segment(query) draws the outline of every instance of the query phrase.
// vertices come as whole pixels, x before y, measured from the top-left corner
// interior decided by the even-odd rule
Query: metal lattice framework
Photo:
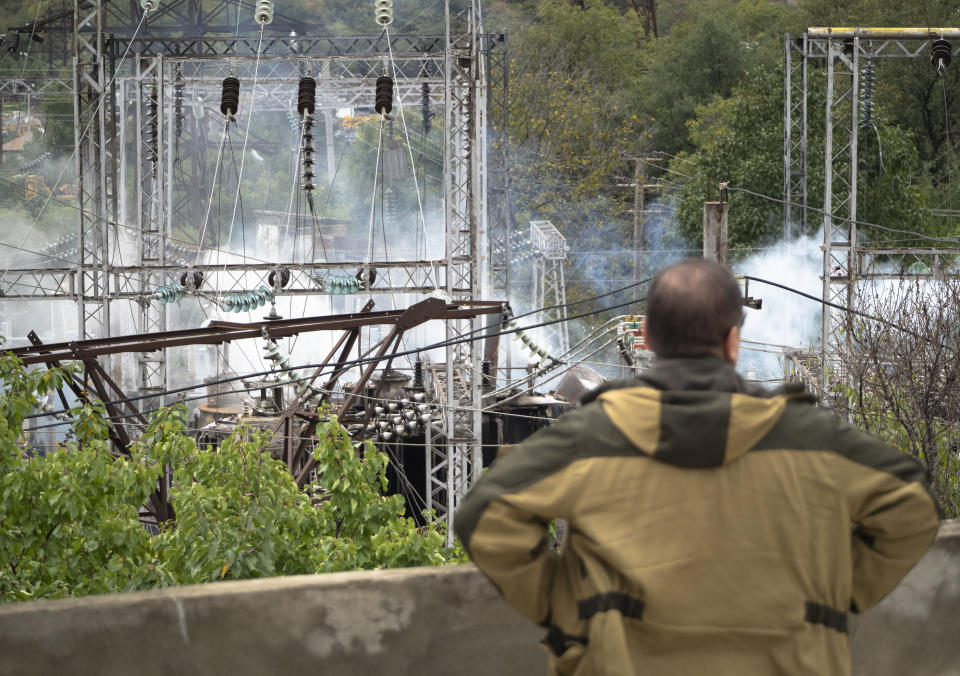
[[[471,0],[459,4],[445,0],[446,34],[444,60],[444,180],[446,291],[454,301],[480,297],[483,288],[486,263],[481,257],[487,254],[486,173],[486,70],[480,51],[481,19],[478,6]],[[453,343],[447,349],[443,375],[446,409],[444,418],[447,447],[445,453],[433,447],[427,450],[427,474],[429,478],[427,509],[434,509],[452,524],[454,510],[482,470],[481,433],[481,347],[479,341],[465,340],[481,329],[480,321],[475,319],[446,322],[446,338]],[[453,532],[450,528],[448,538],[452,544]]]
[[[76,157],[79,205],[78,216],[79,248],[76,295],[78,303],[78,332],[82,339],[102,337],[110,334],[109,275],[109,257],[111,238],[111,224],[116,222],[117,210],[116,205],[115,140],[112,134],[116,128],[115,102],[106,65],[105,4],[104,0],[97,0],[90,9],[81,11],[79,3],[75,3],[73,71]]]
[[[169,163],[167,154],[163,152],[167,138],[164,112],[167,96],[167,85],[163,76],[164,62],[161,55],[153,59],[142,58],[137,60],[135,77],[131,83],[133,87],[136,162],[136,223],[138,227],[138,263],[140,269],[136,276],[140,293],[148,293],[159,286],[163,274],[157,269],[166,264],[165,243],[169,233],[164,185],[168,185],[166,170]],[[139,392],[143,394],[150,392],[161,393],[167,389],[166,358],[164,351],[143,352],[137,355]],[[139,303],[138,330],[144,335],[162,332],[167,329],[165,306],[158,303],[145,302]]]
[[[927,55],[930,41],[939,38],[960,38],[960,28],[810,28],[803,37],[787,37],[785,44],[785,114],[784,233],[791,234],[797,224],[801,232],[806,232],[809,188],[808,145],[809,64],[813,62],[823,65],[826,79],[823,227],[823,300],[848,307],[854,306],[857,281],[889,276],[876,267],[877,253],[863,248],[858,240],[857,222],[857,177],[860,63],[865,60],[889,58],[915,58]],[[838,371],[837,355],[846,350],[845,314],[825,306],[821,326],[821,382],[826,392],[831,379],[844,378]],[[936,252],[951,258],[949,251],[930,249],[899,249],[887,252],[897,258],[930,257]],[[911,274],[909,265],[902,271]]]
[[[325,263],[271,262],[217,265],[198,263],[172,263],[167,249],[168,262],[164,264],[130,265],[111,265],[109,272],[112,300],[146,301],[157,286],[177,284],[185,272],[201,272],[204,276],[204,286],[213,289],[237,290],[249,288],[255,279],[259,283],[275,270],[285,270],[290,273],[290,282],[277,293],[281,296],[305,296],[331,293],[323,288],[323,281],[332,276],[353,274],[370,263],[362,261],[342,261]],[[7,300],[75,300],[78,286],[78,271],[73,268],[20,268],[11,270],[0,280],[0,296]],[[389,261],[375,263],[377,268],[390,274],[380,274],[366,290],[373,294],[426,293],[444,285],[443,268],[445,260]],[[143,275],[151,276],[153,286],[144,287]]]
[[[785,100],[784,193],[785,199],[783,236],[790,239],[797,233],[806,233],[807,229],[807,112],[808,62],[805,56],[808,50],[806,35],[794,39],[788,34],[785,40]]]
[[[295,36],[279,21],[255,38],[245,22],[246,36],[233,36],[237,4],[231,0],[169,2],[145,18],[137,3],[75,0],[73,29],[74,71],[68,92],[74,96],[80,204],[76,265],[11,269],[0,280],[0,293],[7,299],[75,299],[79,306],[81,339],[110,335],[110,303],[123,299],[138,301],[138,331],[148,335],[166,329],[165,306],[149,301],[157,287],[179,283],[185,271],[204,273],[204,292],[213,296],[250,288],[251,281],[283,267],[291,275],[282,295],[326,294],[322,281],[329,275],[354,273],[369,262],[256,261],[214,266],[194,262],[186,242],[172,240],[175,223],[199,223],[208,197],[199,187],[210,184],[202,152],[184,170],[178,147],[200,143],[200,121],[182,111],[200,106],[210,112],[223,77],[234,75],[251,87],[243,99],[249,111],[295,110],[296,81],[307,71],[317,78],[317,105],[327,127],[328,173],[333,176],[333,110],[369,103],[375,78],[387,72],[395,78],[397,96],[408,103],[420,102],[423,84],[429,85],[429,105],[444,105],[444,259],[372,262],[382,271],[368,292],[421,293],[440,288],[456,301],[473,302],[492,289],[507,291],[507,268],[500,264],[491,276],[487,216],[488,82],[496,83],[498,130],[506,129],[507,62],[505,36],[484,34],[478,6],[471,0],[446,0],[444,35],[329,37]],[[447,413],[438,432],[449,444],[427,448],[428,506],[449,523],[458,503],[481,469],[480,344],[472,340],[452,345],[437,381]],[[509,242],[510,220],[506,146],[502,141],[493,156],[497,237]],[[166,359],[161,350],[138,358],[138,386],[143,393],[161,392],[166,388]],[[0,84],[0,93],[43,95],[62,94],[68,88],[62,78],[49,77]],[[447,321],[447,336],[452,339],[465,338],[481,327],[479,318]],[[132,246],[137,260],[123,260],[119,252]],[[162,36],[161,26],[181,31],[180,37]],[[128,56],[115,74],[121,54]],[[118,188],[133,185],[132,194]]]
[[[570,345],[568,332],[564,272],[563,262],[566,258],[569,248],[565,238],[549,220],[530,221],[530,241],[534,252],[533,263],[533,303],[542,310],[537,317],[538,322],[557,322],[543,328],[551,349],[556,349],[558,354],[566,353]]]

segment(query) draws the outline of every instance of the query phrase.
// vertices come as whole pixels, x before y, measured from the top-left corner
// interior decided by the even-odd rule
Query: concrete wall
[[[960,520],[942,521],[935,544],[914,568],[883,601],[853,620],[851,629],[854,672],[855,676],[960,676]]]
[[[78,676],[216,674],[235,674],[412,675],[518,676],[545,672],[545,658],[536,645],[543,631],[525,622],[502,602],[491,585],[470,565],[452,567],[335,574],[221,583],[131,594],[0,606],[0,675],[69,674]],[[855,621],[853,649],[856,676],[945,676],[960,675],[960,522],[945,522],[935,545],[892,595]]]

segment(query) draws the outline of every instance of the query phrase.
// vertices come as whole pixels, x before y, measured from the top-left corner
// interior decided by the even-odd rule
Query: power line
[[[646,297],[560,319],[546,321],[527,326],[510,328],[500,331],[477,336],[468,335],[460,338],[436,343],[411,350],[407,350],[391,354],[393,358],[406,356],[449,346],[533,329],[595,315],[646,301]],[[775,287],[839,310],[884,324],[922,340],[925,339],[915,332],[901,325],[870,314],[828,301],[781,283],[744,274],[745,279]],[[326,367],[327,363],[315,363],[285,367],[215,380],[199,384],[190,385],[166,391],[166,395],[177,394],[213,385],[217,385],[255,377],[305,369]],[[289,384],[332,373],[335,370],[384,360],[383,358],[369,357],[340,362],[328,371],[314,376],[291,379],[279,384]],[[157,393],[101,402],[105,404],[121,404],[156,398]],[[34,418],[69,413],[68,409],[29,415],[25,418]],[[587,300],[591,300],[627,289],[650,280],[643,281]],[[262,388],[260,387],[242,389],[226,393],[246,392]],[[184,402],[207,397],[207,394],[197,397],[184,398]],[[477,329],[469,333],[476,333],[486,329]],[[583,303],[588,301],[579,301],[568,305]],[[523,316],[541,311],[536,310]]]
[[[894,228],[877,224],[844,217],[817,208],[755,192],[747,189],[727,186],[727,191],[739,192],[784,205],[795,206],[827,216],[834,220],[873,228],[888,232],[907,235],[925,240],[951,244],[955,246],[960,244],[960,240],[956,238],[937,237],[923,234],[913,231]]]
[[[747,275],[743,275],[744,279],[769,285],[821,303],[823,305],[833,308],[858,316],[875,321],[899,330],[921,340],[927,340],[910,329],[903,326],[876,316],[838,304],[834,303],[783,284]]]
[[[496,332],[479,335],[470,335],[488,330],[484,328],[476,329],[462,337],[435,343],[414,349],[391,353],[390,358],[403,357],[446,347],[529,330],[586,317],[644,302],[646,297],[563,318],[546,321],[526,326],[516,326]],[[314,369],[330,366],[328,363],[312,363],[254,372],[243,376],[235,376],[168,390],[160,394],[156,393],[136,396],[102,402],[106,404],[116,404],[131,403],[164,395],[179,394],[211,385],[222,384],[255,377],[313,368]],[[353,367],[383,361],[386,357],[366,357],[339,362],[329,371],[317,375],[327,375],[336,370],[346,367]],[[69,412],[65,409],[51,413],[37,414],[28,417],[38,417],[42,415],[52,415]],[[310,378],[304,377],[297,379],[289,379],[289,383],[298,382]],[[609,296],[617,291],[612,291],[597,297]],[[542,310],[536,310],[521,316],[525,316]],[[575,305],[587,301],[579,301]]]

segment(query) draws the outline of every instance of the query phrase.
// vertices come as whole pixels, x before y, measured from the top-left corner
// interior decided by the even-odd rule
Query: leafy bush
[[[320,485],[313,497],[299,490],[284,464],[263,451],[269,438],[262,431],[240,428],[217,449],[200,449],[185,432],[186,408],[180,404],[157,412],[126,458],[112,454],[103,410],[89,406],[75,410],[73,441],[44,456],[33,454],[23,436],[23,422],[43,394],[59,385],[61,374],[55,371],[26,372],[17,360],[7,354],[0,357],[0,374],[6,386],[0,404],[0,601],[87,595],[220,580],[399,566],[436,565],[464,558],[461,547],[445,548],[445,533],[439,524],[419,528],[405,513],[401,496],[385,496],[387,457],[368,443],[362,454],[357,452],[343,427],[333,418],[319,426],[315,454]],[[167,465],[174,469],[169,496],[178,516],[152,536],[137,517]]]

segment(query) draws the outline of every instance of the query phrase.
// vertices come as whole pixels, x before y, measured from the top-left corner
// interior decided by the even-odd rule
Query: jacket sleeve
[[[890,592],[924,554],[932,543],[939,524],[938,507],[925,480],[925,473],[920,463],[869,435],[844,424],[839,434],[841,452],[850,462],[844,463],[841,469],[854,528],[852,552],[853,576],[852,610],[860,612],[874,605]]]
[[[584,424],[582,411],[572,411],[549,427],[542,429],[495,462],[474,485],[456,514],[454,529],[473,561],[497,586],[507,602],[533,622],[544,624],[549,620],[549,599],[558,565],[558,557],[550,546],[548,526],[553,519],[569,519],[575,508],[576,459],[580,446]]]

